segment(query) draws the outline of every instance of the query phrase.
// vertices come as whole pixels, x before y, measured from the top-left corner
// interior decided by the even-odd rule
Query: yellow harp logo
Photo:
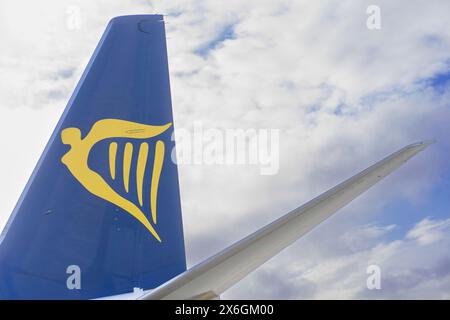
[[[61,159],[73,176],[91,193],[121,208],[140,221],[157,240],[162,242],[153,225],[157,224],[157,195],[159,182],[164,160],[165,146],[162,140],[156,140],[154,159],[150,189],[150,209],[153,226],[142,211],[143,201],[143,189],[144,175],[147,163],[149,147],[147,142],[141,142],[138,153],[136,172],[136,188],[139,205],[123,197],[111,187],[101,175],[90,168],[88,164],[89,155],[93,146],[100,141],[111,138],[127,138],[144,140],[160,135],[170,127],[171,123],[160,126],[154,126],[116,119],[104,119],[96,122],[86,136],[82,139],[80,129],[72,127],[63,129],[61,133],[61,139],[63,143],[69,145],[70,149]],[[123,183],[125,191],[129,193],[129,183],[131,163],[133,155],[133,143],[127,142],[124,147],[123,172]],[[109,146],[109,166],[111,178],[116,180],[116,155],[118,147],[118,142],[111,142]]]

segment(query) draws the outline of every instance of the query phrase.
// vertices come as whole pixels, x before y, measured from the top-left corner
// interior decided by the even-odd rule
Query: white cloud
[[[447,235],[446,231],[448,231],[450,224],[450,220],[440,220],[434,221],[427,218],[416,225],[413,229],[408,232],[407,237],[409,239],[416,240],[419,244],[423,245],[427,245],[432,244],[440,240],[444,239]]]
[[[427,242],[428,246],[417,246],[417,239],[409,237],[410,233],[427,225],[428,232],[449,232],[450,219],[443,221],[426,218],[415,225],[403,239],[386,241],[386,236],[392,230],[392,226],[378,226],[374,225],[358,226],[341,236],[336,232],[327,235],[333,237],[333,242],[328,243],[328,252],[320,252],[320,246],[315,245],[320,239],[319,232],[308,237],[269,262],[268,266],[259,270],[225,294],[225,298],[231,297],[238,298],[267,298],[274,297],[296,299],[357,299],[366,298],[386,299],[390,298],[399,299],[444,299],[449,297],[450,283],[450,257],[448,250],[450,239],[443,237],[439,241]],[[367,266],[377,264],[381,270],[381,290],[370,290],[366,288]],[[359,249],[347,243],[350,238]],[[329,251],[337,250],[334,254]]]

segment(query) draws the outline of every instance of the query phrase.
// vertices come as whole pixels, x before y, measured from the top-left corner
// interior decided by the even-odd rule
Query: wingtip
[[[434,139],[428,139],[430,140],[425,140],[414,143],[408,146],[409,147],[421,147],[425,148],[436,142],[436,140]]]
[[[428,146],[437,142],[437,140],[435,139],[429,139],[431,140],[426,140],[421,143],[426,144],[424,145]]]

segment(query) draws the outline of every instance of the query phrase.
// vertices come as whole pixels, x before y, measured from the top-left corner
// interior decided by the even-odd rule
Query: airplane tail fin
[[[0,298],[13,299],[79,299],[100,297],[130,292],[136,287],[146,289],[154,288],[186,270],[177,167],[171,159],[174,143],[172,139],[173,124],[163,15],[138,15],[118,17],[111,20],[16,206],[0,238]]]

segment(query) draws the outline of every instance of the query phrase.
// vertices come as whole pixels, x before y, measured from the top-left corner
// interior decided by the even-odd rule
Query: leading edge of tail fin
[[[164,23],[162,15],[119,16],[110,22],[16,206],[0,239],[0,297],[8,299],[79,299],[100,297],[130,292],[136,287],[147,289],[154,288],[186,270],[185,255],[177,167],[171,159],[173,126]]]

